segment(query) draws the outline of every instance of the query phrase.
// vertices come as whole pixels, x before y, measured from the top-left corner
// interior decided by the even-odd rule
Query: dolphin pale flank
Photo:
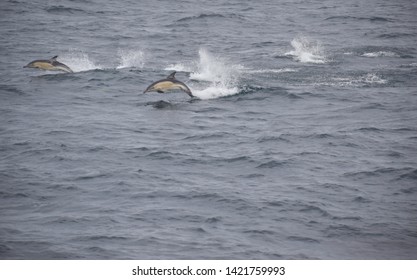
[[[182,90],[187,93],[190,97],[194,97],[189,87],[182,82],[177,80],[175,77],[176,72],[174,70],[174,72],[170,74],[167,78],[157,81],[151,84],[143,93],[155,91],[161,93],[163,93],[169,90],[173,90],[178,89]]]
[[[36,68],[44,70],[59,71],[64,71],[69,73],[73,73],[73,72],[69,67],[64,64],[57,61],[57,56],[55,56],[48,60],[36,60],[31,62],[25,66],[23,67],[26,68]]]

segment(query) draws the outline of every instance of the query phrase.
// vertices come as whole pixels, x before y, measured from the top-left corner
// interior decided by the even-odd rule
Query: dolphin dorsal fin
[[[57,55],[53,57],[49,60],[53,61],[56,61],[58,57]]]
[[[176,71],[172,72],[167,78],[168,79],[175,79],[175,77]]]

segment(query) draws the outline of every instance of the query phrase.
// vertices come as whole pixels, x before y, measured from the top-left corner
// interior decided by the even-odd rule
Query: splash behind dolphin
[[[176,71],[172,72],[167,78],[157,81],[151,84],[143,93],[155,91],[160,93],[164,93],[165,91],[177,89],[183,90],[185,92],[191,97],[194,97],[189,87],[182,82],[177,80],[175,77]]]
[[[64,71],[68,73],[73,73],[73,71],[66,65],[62,63],[57,61],[57,56],[55,56],[48,60],[36,60],[31,62],[25,66],[23,67],[26,68],[36,68],[44,70],[59,71]]]

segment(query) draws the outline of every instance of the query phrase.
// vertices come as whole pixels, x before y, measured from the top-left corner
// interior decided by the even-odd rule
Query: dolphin
[[[55,56],[48,60],[36,60],[31,62],[25,66],[23,67],[26,68],[38,68],[44,70],[60,71],[64,71],[69,73],[73,73],[73,71],[66,65],[57,61],[57,56]]]
[[[165,91],[177,89],[183,90],[185,92],[191,97],[195,97],[194,96],[188,86],[183,83],[175,78],[176,71],[173,71],[167,78],[159,80],[153,83],[149,86],[147,88],[143,93],[155,91],[159,93],[164,93]]]

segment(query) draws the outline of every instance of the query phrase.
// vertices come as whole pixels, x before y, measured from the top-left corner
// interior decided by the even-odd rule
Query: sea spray
[[[102,65],[95,64],[87,54],[81,51],[74,50],[64,54],[58,56],[58,61],[59,61],[65,64],[73,70],[73,72],[79,72],[92,70],[99,69],[103,69]]]
[[[197,69],[190,74],[190,80],[199,81],[198,85],[194,83],[190,85],[194,95],[202,99],[210,99],[232,95],[237,94],[239,91],[238,82],[239,84],[239,69],[243,67],[239,65],[234,65],[230,63],[224,58],[214,55],[205,49],[199,49],[199,61],[197,65]]]
[[[119,49],[118,52],[119,60],[119,64],[116,69],[129,68],[142,68],[144,65],[145,59],[144,52],[140,50],[135,49],[129,50],[125,50]]]
[[[290,42],[294,50],[287,52],[285,55],[293,56],[295,60],[303,63],[307,63],[322,64],[326,63],[326,58],[323,53],[323,49],[320,42],[309,39],[305,37],[296,37]]]

